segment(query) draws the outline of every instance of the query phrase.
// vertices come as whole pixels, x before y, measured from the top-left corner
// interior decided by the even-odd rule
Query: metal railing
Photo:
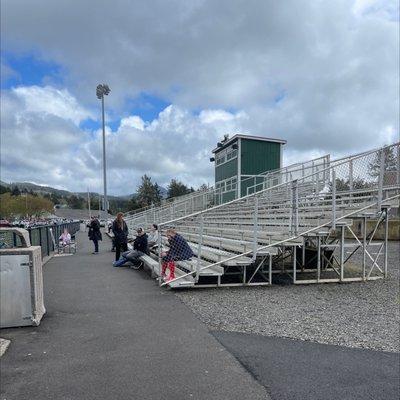
[[[156,207],[151,207],[139,212],[126,214],[125,219],[130,230],[134,231],[139,227],[145,227],[152,223],[157,224],[208,209],[216,205],[224,204],[223,200],[224,194],[228,192],[221,189],[210,188],[209,190],[195,192],[182,196],[176,197],[172,202]],[[252,187],[252,183],[258,179],[263,179],[263,185],[269,187],[275,186],[277,182],[280,183],[285,182],[295,174],[300,171],[304,176],[316,171],[321,170],[323,166],[329,165],[329,154],[312,160],[301,163],[296,163],[277,170],[267,171],[263,174],[255,175],[250,176],[241,180],[242,187]],[[235,190],[234,200],[239,198],[238,189],[238,183]],[[254,191],[259,191],[259,187]]]
[[[301,163],[296,163],[278,170],[268,171],[262,174],[252,176],[249,179],[253,181],[252,185],[247,186],[246,191],[247,195],[266,189],[273,186],[307,176],[314,176],[314,173],[327,168],[330,163],[330,155],[325,155],[318,158]]]
[[[80,221],[77,222],[72,222],[39,226],[26,228],[29,234],[30,241],[32,246],[41,246],[42,259],[55,251],[53,238],[58,243],[58,239],[66,227],[71,235],[72,237],[80,228]],[[4,247],[21,247],[21,242],[20,237],[13,232],[3,231],[1,233],[0,241]]]

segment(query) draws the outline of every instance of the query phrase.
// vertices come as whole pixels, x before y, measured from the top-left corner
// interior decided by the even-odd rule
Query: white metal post
[[[363,276],[363,281],[367,280],[366,279],[366,256],[367,238],[367,219],[364,215],[363,220],[363,228],[362,226],[363,232],[363,260],[362,264]]]
[[[351,159],[349,163],[349,178],[350,194],[350,199],[352,199],[353,195],[352,193],[354,188],[353,181],[353,160]],[[352,200],[349,201],[352,202]]]
[[[296,282],[296,278],[297,260],[297,246],[293,246],[293,284],[297,283]]]
[[[387,278],[387,274],[388,256],[388,227],[389,219],[388,208],[386,208],[384,209],[385,215],[385,224],[384,243],[384,277]]]
[[[291,232],[294,236],[298,234],[298,227],[299,223],[298,218],[298,182],[299,181],[295,180],[292,183],[292,207],[291,228]]]
[[[273,255],[269,254],[269,284],[272,285],[272,256]]]
[[[317,282],[321,281],[320,280],[321,272],[321,238],[318,234],[317,237]]]
[[[332,171],[332,228],[335,229],[336,229],[336,173],[334,169]]]
[[[397,175],[397,184],[400,185],[400,145],[397,145],[395,150],[397,151],[397,169],[396,167]]]
[[[382,211],[381,210],[381,206],[383,198],[383,184],[385,164],[385,153],[383,149],[381,149],[380,156],[380,168],[379,173],[378,192],[378,212]]]
[[[257,253],[258,241],[258,202],[259,200],[257,195],[255,198],[254,208],[253,225],[253,255],[252,260],[255,261]]]
[[[196,274],[195,281],[198,282],[201,268],[201,253],[203,241],[203,229],[204,223],[203,218],[203,214],[201,214],[200,217],[200,234],[197,251],[197,257],[196,270]]]
[[[340,281],[343,281],[344,277],[344,259],[345,253],[344,255],[345,249],[344,242],[345,238],[345,234],[344,236],[345,231],[345,227],[343,224],[341,227],[340,252]]]

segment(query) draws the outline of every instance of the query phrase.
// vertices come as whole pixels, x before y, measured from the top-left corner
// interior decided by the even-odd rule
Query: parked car
[[[0,227],[10,227],[12,226],[8,220],[2,219],[4,220],[0,220]]]

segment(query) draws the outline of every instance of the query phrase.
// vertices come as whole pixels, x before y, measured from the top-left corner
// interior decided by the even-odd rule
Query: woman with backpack
[[[112,225],[112,230],[114,235],[115,253],[115,259],[117,262],[120,258],[121,250],[124,252],[128,250],[127,244],[128,240],[128,228],[126,223],[123,218],[123,213],[119,212],[117,216]]]

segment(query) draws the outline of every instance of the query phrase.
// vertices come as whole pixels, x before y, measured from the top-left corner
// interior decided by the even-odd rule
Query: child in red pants
[[[165,281],[166,273],[166,269],[169,269],[169,276],[167,280],[169,281],[170,280],[175,279],[175,262],[173,261],[164,261],[162,265],[162,277]]]
[[[190,260],[194,255],[190,247],[183,237],[177,233],[175,229],[169,228],[166,233],[169,244],[169,250],[162,253],[162,277],[165,281],[165,274],[167,267],[170,272],[167,281],[175,279],[175,261],[184,260]]]

